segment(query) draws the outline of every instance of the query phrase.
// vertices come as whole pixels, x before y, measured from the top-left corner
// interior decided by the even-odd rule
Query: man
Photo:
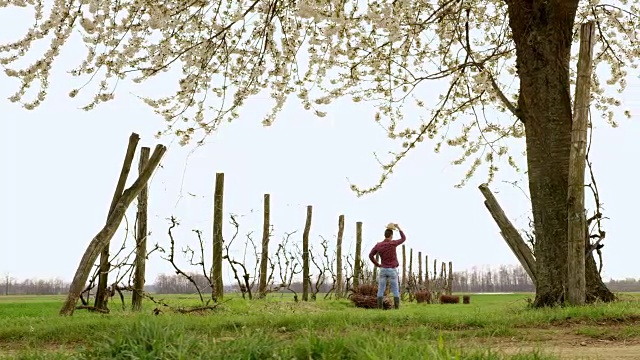
[[[380,268],[378,282],[378,287],[377,300],[378,308],[383,309],[383,301],[384,293],[388,281],[394,298],[394,308],[399,309],[400,298],[397,267],[399,266],[396,251],[397,247],[406,241],[406,236],[397,224],[389,224],[384,233],[384,240],[375,245],[369,254],[369,258],[375,266]],[[397,240],[392,240],[393,232],[393,228],[399,231],[401,239]],[[375,258],[376,254],[380,255],[381,261],[380,265]]]

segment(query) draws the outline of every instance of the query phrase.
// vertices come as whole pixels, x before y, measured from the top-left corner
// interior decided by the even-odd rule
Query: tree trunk
[[[537,279],[535,307],[552,306],[564,302],[567,274],[568,221],[567,217],[568,175],[572,120],[572,110],[569,73],[572,33],[578,1],[550,2],[515,0],[508,0],[509,21],[516,47],[516,62],[520,83],[520,91],[518,101],[519,112],[525,125],[528,173],[536,239],[534,252],[537,264],[536,275]],[[601,288],[596,285],[601,276],[591,267],[586,277],[591,279],[589,292],[596,297],[604,300],[613,294],[605,287]]]

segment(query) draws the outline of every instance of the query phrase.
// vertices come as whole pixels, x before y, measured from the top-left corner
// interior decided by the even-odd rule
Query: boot
[[[399,297],[394,297],[394,309],[399,309],[400,299]]]
[[[377,297],[377,304],[379,309],[384,309],[383,298],[384,297]]]

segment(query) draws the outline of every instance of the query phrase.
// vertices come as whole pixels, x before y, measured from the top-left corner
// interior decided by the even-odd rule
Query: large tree
[[[637,66],[638,51],[633,45],[639,28],[637,0],[616,4],[571,0],[408,0],[404,1],[308,0],[118,0],[54,0],[48,4],[34,0],[3,0],[0,7],[31,6],[36,20],[21,40],[0,46],[0,63],[6,67],[6,75],[22,80],[18,90],[10,99],[32,110],[45,99],[51,69],[63,46],[75,37],[86,44],[86,56],[70,74],[87,78],[102,76],[97,93],[92,93],[85,110],[114,98],[116,82],[130,77],[140,83],[174,69],[182,70],[175,94],[159,99],[143,99],[168,121],[168,131],[180,137],[184,144],[215,131],[221,122],[235,119],[245,100],[267,89],[274,99],[274,106],[264,119],[264,125],[271,125],[289,96],[295,94],[308,110],[324,117],[323,107],[344,96],[356,102],[371,101],[379,110],[375,120],[386,126],[391,138],[400,139],[404,146],[384,167],[380,183],[367,190],[352,187],[360,194],[377,190],[408,151],[427,138],[437,138],[436,150],[444,143],[462,148],[464,154],[458,162],[472,161],[469,176],[485,161],[491,178],[500,160],[515,166],[504,139],[525,137],[529,184],[536,235],[537,286],[536,305],[555,305],[563,300],[566,277],[568,168],[572,117],[572,45],[576,43],[578,24],[588,18],[597,20],[596,65],[608,65],[610,74],[607,84],[625,89],[625,66]],[[595,108],[612,124],[617,99],[609,97],[595,71],[593,81]],[[613,298],[602,282],[590,253],[587,259],[587,283],[590,300]],[[403,108],[418,107],[427,118],[414,127],[398,130]],[[50,41],[46,53],[24,69],[12,63],[24,57],[39,41]],[[486,109],[498,110],[506,115],[483,118]],[[27,99],[27,88],[39,89],[32,101]],[[70,96],[75,98],[83,89],[71,89]],[[417,95],[428,87],[429,96]],[[452,127],[461,131],[453,135]]]

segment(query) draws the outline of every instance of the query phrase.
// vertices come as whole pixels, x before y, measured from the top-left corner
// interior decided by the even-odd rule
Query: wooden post
[[[412,279],[413,277],[413,267],[412,269],[413,261],[412,263],[413,257],[413,251],[411,247],[409,250],[409,260],[408,273],[409,279]],[[413,290],[412,288],[411,290]]]
[[[449,261],[448,266],[449,267],[448,272],[448,285],[447,294],[450,295],[452,294],[453,276],[453,266],[452,261]]]
[[[309,236],[312,218],[312,206],[308,204],[306,214],[306,219],[305,226],[303,234],[303,251],[302,255],[303,265],[303,284],[302,301],[308,301],[308,295],[310,282],[309,259]]]
[[[265,297],[267,292],[267,276],[268,268],[269,254],[268,247],[269,249],[270,229],[270,194],[264,194],[263,215],[263,225],[262,244],[261,257],[260,270],[259,289],[260,297]]]
[[[572,128],[569,170],[568,199],[568,255],[567,300],[570,305],[583,305],[586,300],[585,252],[587,233],[586,217],[584,203],[584,191],[588,124],[591,90],[591,79],[593,64],[593,49],[595,41],[595,24],[592,20],[581,25],[579,53]]]
[[[336,251],[336,281],[335,292],[336,298],[341,298],[343,295],[343,291],[344,283],[343,285],[342,252],[342,243],[344,231],[344,215],[339,215],[338,228]]]
[[[478,187],[485,198],[484,204],[494,219],[499,228],[504,239],[531,279],[534,284],[536,284],[535,267],[535,260],[532,252],[525,242],[520,234],[515,227],[507,217],[497,200],[486,184],[483,184]]]
[[[130,188],[123,191],[105,225],[91,241],[84,254],[77,269],[72,282],[69,288],[69,292],[65,301],[59,313],[61,315],[72,315],[80,295],[86,284],[89,274],[94,263],[102,250],[115,234],[130,204],[142,190],[159,164],[162,157],[166,151],[166,147],[162,145],[157,145],[147,165]]]
[[[430,287],[429,274],[429,268],[428,255],[425,255],[425,290],[429,291]]]
[[[362,234],[362,222],[356,222],[356,249],[354,265],[353,278],[353,287],[354,291],[360,284],[360,281],[362,265],[361,256]]]
[[[423,283],[422,263],[422,254],[419,250],[418,255],[418,283],[420,286],[421,287]]]
[[[129,138],[128,144],[120,174],[112,199],[112,201],[107,215],[107,219],[110,217],[116,204],[125,188],[127,179],[132,165],[136,150],[140,138],[138,134],[132,133]],[[104,309],[106,306],[105,302],[106,296],[106,289],[108,285],[108,274],[110,270],[109,255],[109,250],[110,240],[105,245],[103,249],[101,249],[99,269],[98,282],[94,306],[99,309]]]
[[[375,284],[376,283],[376,279],[378,279],[378,268],[374,266],[373,269],[373,279],[370,280]],[[380,265],[380,255],[378,254],[376,254],[376,260]]]
[[[223,227],[223,215],[224,185],[224,173],[216,173],[214,195],[213,233],[212,269],[210,278],[212,283],[212,299],[217,302],[222,300],[224,295],[224,288],[222,275],[223,257],[223,237],[222,233]]]
[[[402,264],[403,262],[402,269],[402,278],[401,283],[402,281],[402,286],[403,292],[406,287],[406,273],[407,269],[406,265],[406,247],[403,243],[402,248]]]
[[[442,262],[441,265],[441,271],[440,275],[441,279],[441,289],[444,290],[444,291],[446,295],[447,286],[446,267],[446,266],[445,262]]]
[[[438,285],[439,287],[437,276],[437,259],[434,259],[433,266],[433,272],[434,286],[434,290],[438,291],[439,290]]]
[[[142,307],[143,294],[144,290],[147,249],[147,242],[148,196],[148,186],[146,183],[138,196],[136,227],[137,232],[136,237],[135,271],[132,298],[132,311],[140,311]],[[150,147],[142,147],[140,152],[139,167],[139,176],[140,176],[149,160],[150,154]]]

